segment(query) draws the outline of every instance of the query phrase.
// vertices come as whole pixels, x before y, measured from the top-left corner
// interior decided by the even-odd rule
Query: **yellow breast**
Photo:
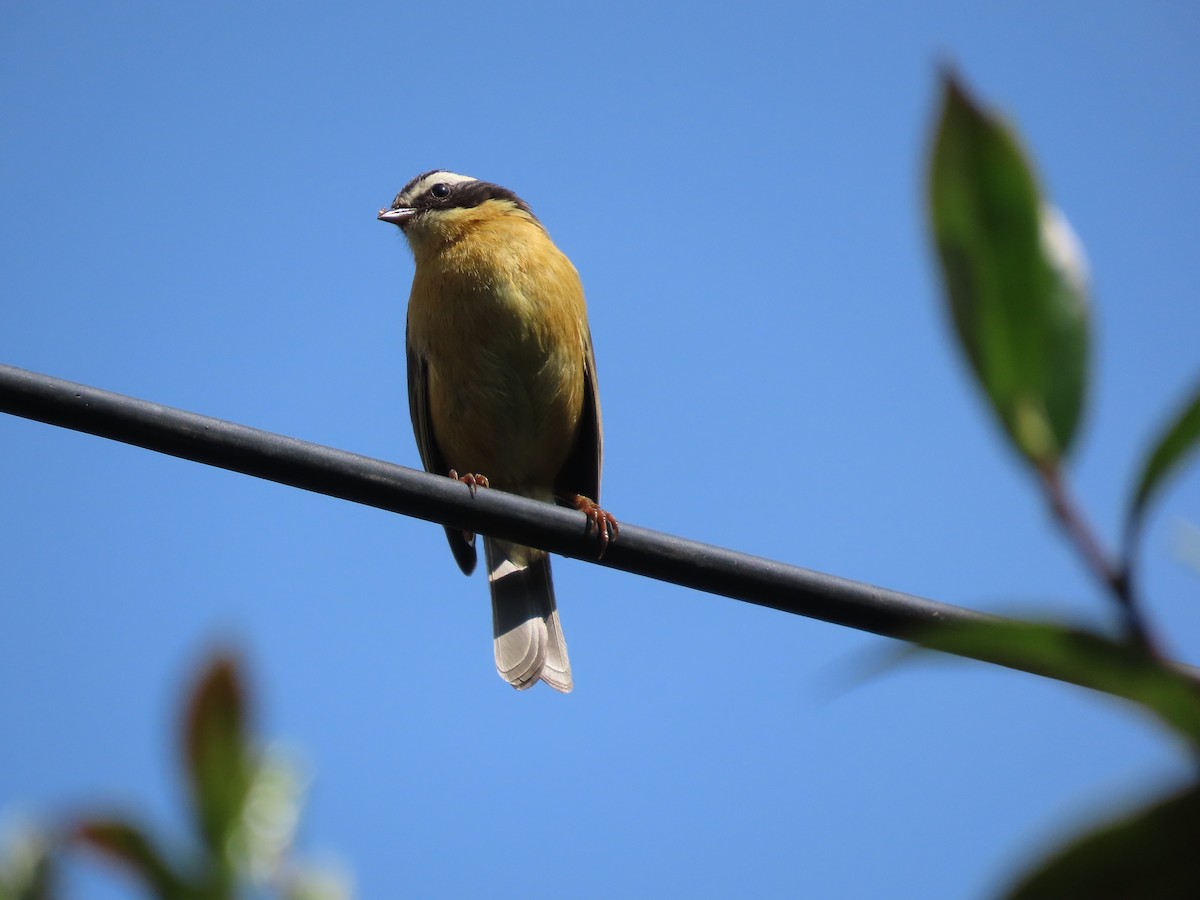
[[[440,218],[437,232],[409,237],[417,263],[408,313],[409,348],[427,361],[429,402],[434,437],[449,467],[486,475],[496,488],[548,499],[551,486],[572,445],[583,403],[586,310],[579,275],[537,222],[522,213],[496,215],[489,203]]]

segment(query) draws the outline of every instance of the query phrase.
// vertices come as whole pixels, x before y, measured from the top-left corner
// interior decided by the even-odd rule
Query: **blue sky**
[[[590,306],[606,425],[605,505],[622,520],[957,604],[1107,625],[1109,613],[987,415],[949,338],[923,228],[923,165],[941,61],[953,61],[976,92],[1018,122],[1050,193],[1074,223],[1092,260],[1097,318],[1093,393],[1072,476],[1085,509],[1111,544],[1141,449],[1196,376],[1200,330],[1199,13],[1185,4],[812,4],[612,3],[573,9],[552,3],[367,4],[301,11],[289,4],[6,4],[0,15],[0,185],[0,361],[409,465],[419,465],[406,411],[403,312],[413,265],[399,233],[374,217],[413,174],[440,166],[511,186],[529,202],[581,272]],[[1145,719],[1076,689],[981,665],[924,662],[845,691],[858,672],[895,646],[886,640],[562,559],[554,572],[578,687],[571,696],[509,690],[493,671],[486,583],[460,575],[436,526],[0,415],[0,723],[0,818],[59,817],[88,804],[134,809],[173,836],[185,834],[173,741],[177,699],[208,648],[231,643],[244,653],[257,697],[260,732],[287,743],[313,775],[300,853],[348,869],[362,896],[981,896],[1071,826],[1187,774],[1186,756]],[[1165,493],[1146,534],[1142,573],[1151,619],[1177,658],[1200,664],[1200,576],[1195,569],[1200,476],[1193,470]],[[82,862],[68,872],[72,897],[124,897],[125,884]]]

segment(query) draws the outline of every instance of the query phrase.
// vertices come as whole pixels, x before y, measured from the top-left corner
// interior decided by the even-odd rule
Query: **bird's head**
[[[449,237],[469,223],[496,217],[515,215],[537,223],[528,205],[510,190],[499,185],[443,170],[433,170],[414,177],[396,196],[391,207],[380,210],[378,219],[399,226],[414,247],[435,236]]]

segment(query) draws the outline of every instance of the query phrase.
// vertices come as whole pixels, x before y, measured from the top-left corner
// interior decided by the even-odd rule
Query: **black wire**
[[[474,495],[461,483],[394,464],[0,364],[0,411],[300,488],[458,528],[497,536],[595,563],[598,544],[582,513],[491,490],[479,490]],[[994,621],[994,616],[622,523],[618,540],[610,546],[600,564],[703,591],[894,638],[906,639],[932,623]]]

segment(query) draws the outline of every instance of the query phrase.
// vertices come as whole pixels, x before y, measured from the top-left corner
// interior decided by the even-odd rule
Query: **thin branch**
[[[1140,606],[1128,570],[1119,566],[1111,560],[1076,503],[1058,468],[1043,468],[1039,472],[1047,498],[1055,517],[1080,554],[1086,566],[1115,599],[1122,614],[1128,639],[1153,655],[1161,657],[1141,615]]]
[[[367,457],[0,364],[0,411],[370,506],[454,527],[494,535],[595,564],[596,542],[582,513],[492,490],[472,492],[462,483]],[[619,541],[612,544],[599,564],[703,591],[902,640],[933,624],[995,620],[986,614],[622,523]],[[1188,666],[1176,667],[1194,678],[1200,675]],[[1058,676],[1028,668],[1035,674]]]

